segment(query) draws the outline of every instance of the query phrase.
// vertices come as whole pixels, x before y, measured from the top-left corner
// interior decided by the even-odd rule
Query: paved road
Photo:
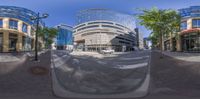
[[[122,54],[111,55],[107,55],[104,57],[100,59],[100,58],[93,57],[89,55],[73,56],[64,51],[53,51],[54,68],[55,70],[56,75],[60,84],[67,90],[78,93],[91,94],[108,94],[125,93],[130,91],[134,91],[136,89],[141,85],[145,78],[148,70],[148,64],[150,55],[150,51],[133,52]]]
[[[199,62],[191,62],[181,61],[164,55],[164,59],[159,59],[160,53],[156,52],[152,52],[151,65],[151,80],[149,94],[145,97],[138,99],[199,99],[200,95],[199,96],[200,90],[199,86],[200,82],[199,79],[200,75],[200,71]],[[29,71],[30,67],[37,66],[42,66],[46,68],[50,68],[50,56],[52,55],[48,52],[40,56],[41,61],[38,63],[33,63],[27,60],[23,60],[16,62],[4,63],[0,63],[0,99],[75,99],[73,98],[60,98],[55,96],[52,92],[51,82],[52,80],[49,74],[41,76],[36,75],[32,75]],[[76,57],[72,57],[66,53],[69,52],[60,52],[52,57],[57,60],[56,64],[65,64],[69,62],[57,61],[62,59],[62,57],[68,59],[68,61],[72,61],[76,64],[78,61],[73,59],[80,59]],[[119,74],[119,80],[122,75],[126,78],[132,77],[123,74],[127,74],[122,72],[121,71],[129,69],[132,68],[136,69],[137,66],[125,66],[126,68],[123,68],[119,66],[109,65],[109,68],[119,69],[120,73]],[[139,53],[135,56],[130,58],[128,54],[123,56],[119,56],[118,60],[113,62],[117,62],[121,60],[125,62],[126,61],[133,59],[133,60],[137,59],[141,59]],[[101,59],[94,59],[92,60],[98,60],[102,62],[99,62],[101,66],[105,63],[110,64],[109,61]],[[73,68],[64,68],[66,73],[73,71]],[[89,65],[84,66],[90,68],[89,70],[95,71],[95,69],[91,68],[95,65]],[[118,73],[117,72],[105,70],[112,74]],[[68,82],[69,80],[63,78],[64,82]],[[104,80],[108,78],[104,76],[99,77],[99,78],[103,77]],[[57,70],[62,67],[58,65]],[[97,67],[98,69],[102,70],[102,67]],[[142,56],[147,56],[144,52]],[[66,76],[61,73],[58,75]],[[77,81],[72,79],[71,82]],[[106,59],[110,60],[113,58],[108,58]],[[78,80],[80,76],[76,76]],[[100,75],[104,75],[98,72]],[[110,78],[111,75],[107,77]],[[141,63],[140,62],[138,61],[140,65]],[[79,68],[82,70],[82,67]],[[128,63],[125,65],[129,65]],[[74,73],[77,75],[79,74]],[[81,73],[83,72],[78,72]],[[111,88],[113,87],[108,87]],[[119,98],[122,99],[124,98]],[[126,98],[129,99],[131,98]]]

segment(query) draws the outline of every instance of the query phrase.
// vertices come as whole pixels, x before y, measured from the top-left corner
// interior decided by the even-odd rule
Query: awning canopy
[[[194,29],[189,29],[181,31],[181,33],[179,34],[183,35],[189,33],[200,32],[200,28],[192,28]]]

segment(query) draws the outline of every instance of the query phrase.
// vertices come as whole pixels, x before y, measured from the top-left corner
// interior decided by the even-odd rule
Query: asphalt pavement
[[[97,95],[120,94],[129,92],[134,91],[140,87],[143,83],[145,80],[148,73],[148,66],[150,55],[150,51],[132,52],[121,54],[116,54],[118,53],[104,55],[100,58],[91,55],[99,55],[97,54],[88,55],[88,53],[74,56],[69,54],[64,51],[60,51],[56,50],[53,51],[52,51],[54,67],[52,68],[55,70],[55,74],[59,84],[68,91],[81,94],[96,95]],[[148,87],[146,87],[146,91],[142,92],[145,93],[148,91]]]
[[[88,55],[84,56],[90,59],[87,61],[84,61],[88,59],[81,57],[75,57],[70,55],[69,52],[64,51],[60,51],[53,55],[50,54],[50,52],[45,52],[39,56],[40,62],[32,62],[33,57],[24,58],[19,61],[11,62],[6,62],[0,63],[0,99],[75,99],[70,97],[63,98],[56,96],[53,90],[52,82],[53,82],[50,72],[54,67],[50,65],[51,57],[56,61],[54,65],[57,65],[56,70],[62,85],[67,90],[74,92],[87,94],[111,94],[116,95],[121,93],[133,91],[135,86],[139,83],[126,83],[129,82],[134,82],[135,76],[133,75],[141,75],[137,78],[143,78],[144,76],[146,66],[144,66],[148,59],[149,52],[138,52],[133,56],[129,53],[125,54],[121,54],[117,57],[106,57],[102,59],[94,58]],[[150,82],[149,93],[145,97],[137,98],[135,99],[199,99],[200,87],[199,88],[200,83],[199,79],[200,73],[200,62],[190,62],[186,61],[178,60],[172,57],[166,56],[162,59],[160,58],[161,53],[153,51],[151,54],[150,71],[151,77]],[[30,67],[41,66],[50,71],[44,75],[35,75],[30,72]],[[119,98],[122,99],[134,99],[131,97],[127,98]],[[72,89],[71,84],[76,89]],[[79,89],[88,89],[85,91]],[[103,93],[102,90],[108,90]],[[135,63],[134,60],[139,60]],[[85,85],[88,87],[81,87]],[[115,65],[119,63],[121,65]]]

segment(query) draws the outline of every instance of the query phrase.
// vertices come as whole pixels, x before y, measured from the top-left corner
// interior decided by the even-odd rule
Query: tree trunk
[[[163,34],[164,33],[160,32],[160,39],[159,37],[160,43],[160,47],[161,55],[160,57],[162,60],[163,56]]]
[[[174,51],[173,40],[173,34],[174,33],[170,32],[170,51]]]
[[[160,47],[159,45],[160,48],[160,51],[163,51],[163,44],[162,37],[162,33],[160,33],[159,41],[160,45],[159,43]]]

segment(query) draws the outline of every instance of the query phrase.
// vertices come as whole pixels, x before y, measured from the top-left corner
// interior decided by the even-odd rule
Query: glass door
[[[0,33],[0,52],[4,51],[3,50],[3,33]]]
[[[13,52],[16,51],[18,50],[16,49],[17,47],[16,48],[17,42],[17,34],[14,34],[10,33],[9,36],[9,51]]]

